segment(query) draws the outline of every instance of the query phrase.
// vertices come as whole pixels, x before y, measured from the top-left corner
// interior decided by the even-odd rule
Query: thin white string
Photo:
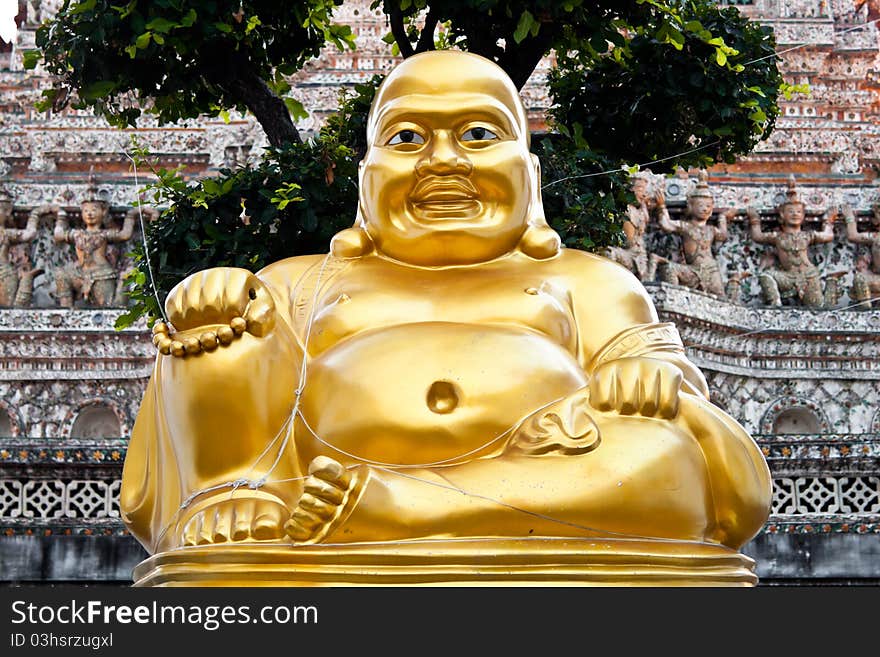
[[[768,59],[781,56],[783,54],[811,45],[821,45],[817,42],[805,42],[781,51],[777,51],[772,54],[751,60],[741,65],[746,66]],[[880,17],[862,24],[857,25],[839,32],[834,32],[834,38],[869,26],[879,21],[880,21]]]
[[[569,521],[563,520],[516,506],[491,497],[465,490],[451,483],[446,484],[421,478],[410,474],[377,466],[376,469],[402,477],[459,493],[465,496],[483,500],[533,517],[583,530],[587,532],[613,536],[673,542],[680,542],[674,539],[652,537],[624,532],[617,532],[593,527]]]
[[[575,175],[552,181],[542,186],[542,190],[556,184],[570,180],[593,177],[618,172],[625,172],[629,169],[620,166],[619,168],[586,174]],[[721,140],[716,140],[711,142],[680,153],[637,165],[638,168],[648,167],[651,165],[677,158],[685,155],[705,149],[718,144]]]
[[[287,422],[290,425],[273,463],[266,473],[250,487],[257,488],[265,484],[266,480],[278,464],[289,443],[294,427],[292,420],[298,413],[301,417],[300,406],[302,397],[307,380],[307,367],[309,356],[308,350],[318,296],[321,288],[321,284],[326,266],[332,256],[329,252],[323,260],[318,276],[311,304],[310,313],[304,338],[304,345],[298,385],[294,392],[295,396],[294,405]]]
[[[137,207],[144,250],[144,255],[146,262],[151,286],[161,315],[166,324],[168,321],[167,316],[158,295],[158,291],[150,260],[150,251],[147,242],[146,231],[142,211],[142,206],[139,194],[137,197]],[[122,147],[121,149],[124,155],[131,161],[135,179],[135,187],[140,188],[139,183],[137,165],[135,159]]]
[[[293,408],[276,434],[268,443],[247,472],[247,476],[198,490],[189,495],[180,505],[178,513],[189,506],[196,498],[208,493],[227,488],[231,488],[230,494],[233,495],[240,487],[245,486],[255,490],[265,485],[269,477],[279,463],[289,443],[293,430],[292,420],[298,413],[307,377],[308,348],[318,296],[320,292],[325,269],[331,257],[331,252],[324,257],[318,275],[306,328],[302,361],[298,384],[294,392],[294,401]],[[249,477],[278,440],[282,434],[285,436],[273,462],[269,469],[258,479],[254,480]],[[246,316],[251,303],[249,300],[243,316]]]
[[[509,434],[518,424],[513,424],[495,437],[483,444],[467,452],[449,458],[431,462],[416,464],[392,463],[372,460],[344,450],[321,438],[308,422],[300,410],[299,416],[305,427],[316,440],[327,447],[343,455],[369,465],[389,467],[404,469],[409,468],[424,468],[444,465],[455,462],[479,452],[489,447]],[[554,400],[559,401],[564,398]]]

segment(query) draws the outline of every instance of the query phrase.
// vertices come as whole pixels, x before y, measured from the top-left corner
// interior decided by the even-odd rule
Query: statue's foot
[[[324,456],[319,456],[312,460],[309,467],[309,476],[304,483],[304,491],[297,506],[284,526],[286,533],[294,542],[301,543],[314,542],[321,539],[342,512],[355,486],[354,479],[344,466],[332,459]]]
[[[181,544],[187,546],[254,540],[262,541],[281,538],[284,534],[284,523],[289,513],[288,508],[280,502],[265,499],[266,498],[246,498],[224,499],[201,510],[186,521],[181,537]]]

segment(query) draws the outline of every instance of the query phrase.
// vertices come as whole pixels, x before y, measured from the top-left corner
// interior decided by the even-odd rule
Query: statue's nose
[[[449,131],[437,131],[425,151],[423,156],[417,163],[415,169],[418,175],[434,174],[439,175],[446,175],[455,173],[466,175],[473,169],[473,164],[463,151]]]

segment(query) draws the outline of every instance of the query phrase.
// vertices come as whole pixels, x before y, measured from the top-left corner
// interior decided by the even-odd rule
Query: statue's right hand
[[[185,331],[218,324],[227,324],[236,317],[244,317],[247,322],[247,332],[257,336],[263,336],[271,330],[275,321],[275,305],[269,289],[251,272],[242,268],[220,267],[201,271],[189,276],[173,288],[166,299],[165,308],[168,319],[177,331]]]

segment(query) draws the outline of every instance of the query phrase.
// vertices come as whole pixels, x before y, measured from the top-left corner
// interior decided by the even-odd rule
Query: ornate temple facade
[[[663,228],[653,199],[664,190],[670,223],[689,221],[688,198],[698,196],[697,171],[664,178],[648,176],[643,248],[659,260],[656,275],[643,277],[662,318],[677,323],[690,358],[706,373],[713,400],[741,422],[758,441],[774,475],[772,518],[745,551],[756,558],[763,583],[807,582],[879,583],[880,575],[880,302],[854,292],[872,271],[880,272],[880,247],[848,240],[849,231],[877,235],[872,209],[880,200],[880,40],[878,3],[853,0],[756,0],[729,4],[775,28],[787,83],[808,84],[811,92],[783,100],[776,130],[751,156],[709,171],[708,186],[716,211],[707,225],[719,228],[719,214],[731,207],[724,240],[709,246],[723,284],[736,278],[736,295],[712,293],[667,274],[689,264],[682,236]],[[117,498],[127,441],[156,354],[144,325],[115,331],[121,296],[99,304],[91,291],[117,283],[131,265],[127,255],[132,240],[140,239],[139,218],[128,213],[146,176],[133,170],[128,155],[132,134],[168,168],[182,164],[192,176],[209,175],[222,166],[252,161],[266,144],[259,126],[246,117],[197,121],[171,128],[145,124],[135,131],[117,131],[88,113],[39,114],[32,106],[50,82],[42,72],[22,70],[21,52],[33,46],[35,25],[58,9],[59,2],[21,1],[17,43],[0,51],[0,179],[11,206],[0,236],[0,355],[0,580],[130,582],[131,569],[145,554],[119,521]],[[387,31],[383,16],[364,1],[341,6],[336,19],[352,24],[359,37],[356,52],[329,50],[296,76],[295,93],[311,114],[298,127],[309,134],[335,106],[339,90],[390,69],[395,60],[381,38]],[[804,275],[788,289],[780,273],[780,305],[771,305],[766,294],[768,272],[785,269],[783,260],[804,251],[825,297],[811,306],[803,301]],[[73,235],[88,219],[87,200],[102,209],[103,243],[89,245],[108,265],[99,271],[77,269]],[[781,205],[788,200],[802,204],[804,244],[792,246],[754,240],[754,217],[765,235],[779,233]],[[534,128],[541,129],[548,101],[543,85],[547,62],[522,91]],[[77,280],[72,308],[64,307],[58,280]],[[831,230],[829,242],[809,236]],[[136,220],[126,234],[127,215]]]

